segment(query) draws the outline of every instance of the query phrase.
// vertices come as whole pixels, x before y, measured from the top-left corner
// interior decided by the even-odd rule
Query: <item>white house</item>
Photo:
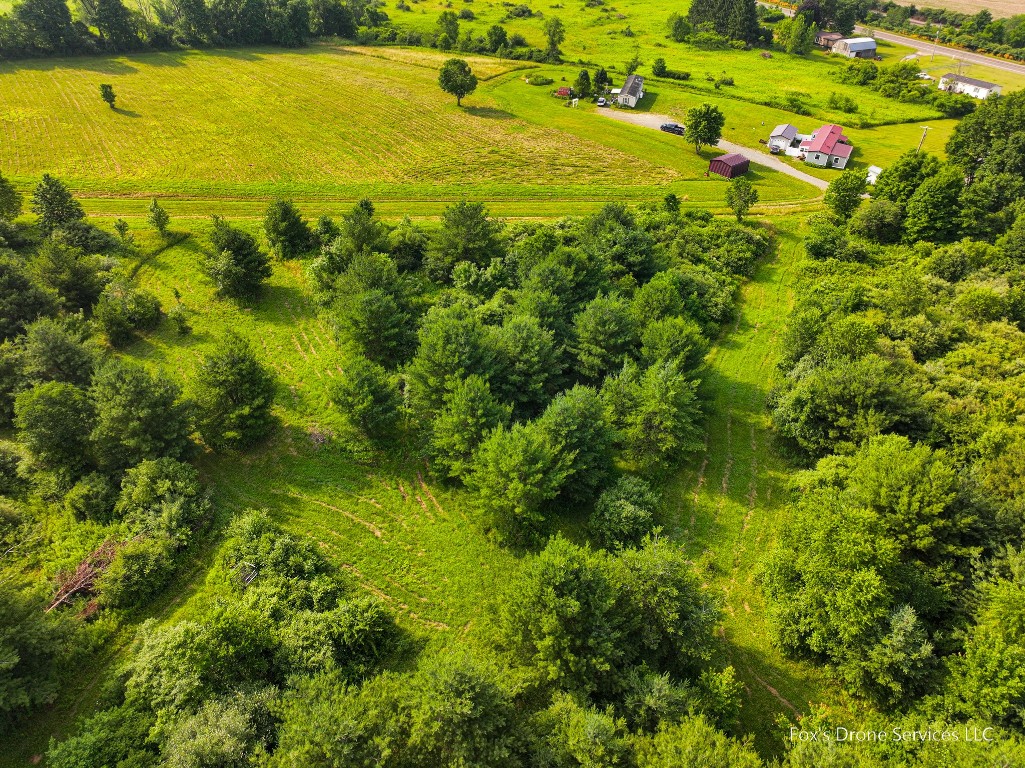
[[[985,99],[992,95],[1001,95],[1001,86],[989,82],[952,73],[948,73],[941,77],[938,85],[939,89],[953,93],[965,94],[978,99]]]
[[[782,124],[775,127],[770,135],[768,142],[769,149],[778,152],[784,152],[793,145],[797,139],[798,133],[796,126],[789,124]]]
[[[644,78],[638,75],[632,74],[627,77],[617,97],[618,105],[634,108],[644,95]]]
[[[875,39],[868,37],[859,37],[857,38],[849,38],[840,40],[834,44],[831,50],[835,54],[841,55],[850,58],[865,58],[872,59],[876,57],[877,53],[877,45]]]
[[[847,165],[853,150],[840,125],[829,124],[823,126],[813,133],[811,138],[801,142],[800,147],[803,152],[806,163],[814,166],[842,169]]]

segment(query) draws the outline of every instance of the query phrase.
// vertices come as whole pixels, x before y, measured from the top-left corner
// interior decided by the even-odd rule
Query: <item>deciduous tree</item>
[[[543,528],[546,520],[544,504],[557,496],[570,469],[571,456],[564,451],[562,445],[553,443],[547,431],[535,422],[514,424],[510,429],[500,427],[491,433],[477,451],[472,472],[466,479],[467,485],[478,493],[489,524],[504,539],[513,544],[522,545],[534,541]]]
[[[542,30],[545,35],[547,43],[547,60],[554,63],[559,61],[561,53],[559,47],[565,39],[566,32],[564,24],[558,17],[546,15],[542,23]]]
[[[99,87],[101,97],[108,105],[112,109],[114,109],[116,99],[116,95],[112,85],[108,84],[101,84]]]
[[[190,438],[192,432],[191,407],[181,399],[181,391],[178,385],[162,375],[151,376],[142,366],[112,357],[95,374],[89,393],[96,416],[90,438],[95,459],[100,468],[111,473],[121,472],[148,459],[185,457],[193,447]]]
[[[462,98],[473,93],[478,85],[477,77],[473,74],[466,61],[459,59],[450,59],[443,64],[439,74],[439,85],[441,89],[457,98],[457,105],[461,105]]]
[[[867,187],[867,178],[863,169],[855,168],[847,168],[837,177],[830,182],[824,197],[825,205],[842,221],[848,221],[861,204],[861,199]]]
[[[721,138],[723,127],[725,123],[725,117],[718,107],[708,104],[703,104],[689,110],[687,114],[687,121],[686,128],[688,137],[694,144],[698,153],[702,146],[715,146]]]
[[[748,180],[742,177],[738,177],[732,180],[726,191],[726,203],[733,210],[738,222],[742,221],[744,217],[753,205],[759,201],[759,193]]]
[[[170,221],[170,217],[159,203],[157,199],[153,198],[148,209],[147,221],[158,233],[162,237],[166,238]]]

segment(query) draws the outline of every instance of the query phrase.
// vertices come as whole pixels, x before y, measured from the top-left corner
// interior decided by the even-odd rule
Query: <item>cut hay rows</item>
[[[266,49],[146,54],[125,59],[67,60],[58,68],[32,62],[0,66],[0,145],[17,149],[4,155],[2,173],[36,178],[45,170],[70,180],[110,181],[111,192],[124,180],[153,180],[156,187],[180,181],[241,182],[283,181],[353,183],[374,179],[379,182],[537,183],[569,178],[575,183],[600,183],[606,171],[592,159],[603,155],[610,164],[629,160],[590,140],[569,141],[560,131],[515,120],[498,120],[459,109],[436,87],[437,69],[444,57],[425,51],[395,52],[389,59],[329,45],[294,52]],[[674,174],[636,157],[638,176],[648,183],[673,180]],[[111,110],[94,94],[99,76],[115,85],[120,111]],[[509,66],[493,61],[496,72]]]

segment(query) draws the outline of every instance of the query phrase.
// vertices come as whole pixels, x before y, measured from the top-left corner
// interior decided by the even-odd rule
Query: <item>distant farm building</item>
[[[735,153],[731,153],[713,159],[710,164],[709,169],[710,172],[730,179],[746,174],[749,169],[749,160],[741,154]]]
[[[1001,89],[999,85],[985,81],[956,74],[948,73],[941,77],[938,85],[939,89],[953,93],[965,94],[978,99],[985,99],[992,95],[1000,95]]]
[[[853,151],[848,139],[844,134],[841,126],[833,124],[823,126],[813,133],[811,138],[801,142],[800,148],[804,155],[806,162],[814,166],[842,169],[846,166]]]
[[[559,87],[556,92],[556,96],[561,97],[567,98],[572,96],[573,92],[572,88],[568,87]]]
[[[838,32],[834,32],[818,31],[815,36],[815,44],[818,46],[828,50],[831,50],[836,43],[843,39],[843,35]]]
[[[635,74],[628,76],[618,94],[617,99],[619,105],[634,108],[644,95],[644,78]]]
[[[863,58],[872,59],[876,57],[877,53],[877,46],[876,42],[873,38],[865,37],[841,39],[834,44],[831,49],[833,53],[850,58]]]
[[[777,153],[784,152],[796,143],[798,135],[798,129],[793,124],[782,124],[777,126],[770,135],[768,142],[769,150]]]

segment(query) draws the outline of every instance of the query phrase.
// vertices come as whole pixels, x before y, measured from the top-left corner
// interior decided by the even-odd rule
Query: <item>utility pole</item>
[[[925,140],[928,131],[932,129],[928,126],[923,126],[923,132],[918,146],[916,150],[916,155],[920,152]]]

